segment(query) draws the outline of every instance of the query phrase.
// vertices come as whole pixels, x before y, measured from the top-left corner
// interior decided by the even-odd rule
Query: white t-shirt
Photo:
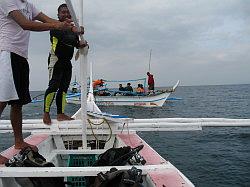
[[[34,6],[34,5],[30,3],[25,0],[0,0],[0,50],[3,51],[7,51],[15,53],[25,58],[29,57],[28,56],[28,47],[29,41],[30,31],[24,30],[13,20],[9,14],[11,11],[18,10],[24,15],[27,19],[32,20],[40,13]]]

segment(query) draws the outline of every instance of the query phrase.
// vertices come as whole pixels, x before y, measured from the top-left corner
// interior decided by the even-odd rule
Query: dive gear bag
[[[45,158],[40,154],[39,153],[34,151],[29,147],[23,149],[5,164],[8,167],[55,167],[53,163],[49,162],[47,162]],[[27,177],[23,177],[21,178],[15,178],[16,181],[20,186],[25,187],[65,187],[64,177],[31,177],[25,178]]]
[[[118,170],[115,168],[111,168],[110,171],[106,172],[105,174],[101,172],[99,173],[98,174],[93,185],[90,187],[143,187],[142,182],[143,182],[142,177],[142,170],[138,169],[137,168],[133,166],[131,169],[127,170]]]
[[[111,148],[102,154],[101,153],[98,157],[98,159],[93,166],[122,166],[126,164],[132,157],[138,157],[138,153],[143,147],[143,145],[139,145],[138,147],[132,148],[129,146],[118,148]],[[144,164],[147,162],[141,157],[143,159],[135,159],[138,161],[140,160],[141,164],[145,165]]]

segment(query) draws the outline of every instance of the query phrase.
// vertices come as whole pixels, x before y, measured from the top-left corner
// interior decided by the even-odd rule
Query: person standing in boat
[[[69,120],[73,119],[64,113],[66,101],[66,95],[70,84],[72,73],[72,67],[71,60],[73,56],[74,52],[74,48],[84,48],[87,44],[79,40],[79,35],[84,33],[83,27],[81,27],[81,31],[78,33],[76,33],[71,30],[62,30],[54,29],[50,30],[51,51],[50,51],[48,59],[49,81],[48,87],[45,93],[44,102],[44,109],[43,122],[48,125],[51,125],[50,110],[51,105],[56,95],[57,116],[57,120],[60,121]],[[71,16],[66,4],[61,4],[58,8],[58,18],[61,23],[68,19],[71,19]]]
[[[0,71],[0,117],[7,104],[11,106],[10,113],[10,118],[14,134],[15,149],[21,149],[30,146],[34,149],[38,149],[36,147],[29,144],[24,141],[22,133],[22,106],[31,102],[31,99],[29,91],[29,65],[27,60],[28,56],[28,48],[30,31],[46,31],[52,29],[66,29],[70,30],[73,26],[71,20],[65,20],[64,22],[60,22],[49,17],[36,9],[34,5],[25,0],[1,0],[0,3]]]
[[[153,93],[154,93],[154,78],[152,74],[149,73],[151,72],[147,72],[148,80],[148,89],[150,94]]]

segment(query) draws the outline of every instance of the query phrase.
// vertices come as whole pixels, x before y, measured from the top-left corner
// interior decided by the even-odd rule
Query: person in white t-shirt
[[[29,146],[36,150],[37,148],[24,141],[22,133],[22,106],[30,102],[31,100],[29,90],[29,66],[27,61],[28,55],[28,47],[30,31],[47,31],[53,29],[62,29],[71,30],[77,33],[77,28],[73,26],[72,21],[68,20],[61,22],[53,19],[47,16],[40,11],[36,9],[34,5],[25,0],[1,0],[0,3],[0,117],[7,104],[11,105],[10,117],[15,139],[15,149],[21,149]]]

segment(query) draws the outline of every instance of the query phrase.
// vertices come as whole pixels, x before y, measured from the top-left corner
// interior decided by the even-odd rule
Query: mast
[[[86,133],[87,129],[87,69],[88,63],[87,58],[88,50],[88,46],[87,46],[83,48],[85,49],[81,49],[80,53],[82,53],[82,55],[80,55],[80,67],[81,85],[81,99],[82,117],[82,134],[82,148],[85,149],[87,148],[87,137]],[[83,0],[79,0],[80,2],[80,21],[81,25],[85,25],[83,23]],[[83,36],[82,39],[83,40],[84,40]]]
[[[150,49],[149,64],[148,72],[150,72],[151,65],[151,61],[152,49]]]
[[[82,49],[80,49],[80,75],[81,95],[81,109],[82,129],[82,148],[85,149],[87,148],[87,139],[86,135],[87,125],[87,68],[88,70],[87,66],[88,66],[87,62],[88,46],[87,46]],[[70,12],[72,18],[76,27],[80,30],[80,25],[84,25],[83,22],[83,0],[79,0],[80,8],[79,18],[80,24],[78,22],[71,0],[65,0],[65,1]],[[81,40],[85,41],[85,40],[82,34],[81,36]]]

